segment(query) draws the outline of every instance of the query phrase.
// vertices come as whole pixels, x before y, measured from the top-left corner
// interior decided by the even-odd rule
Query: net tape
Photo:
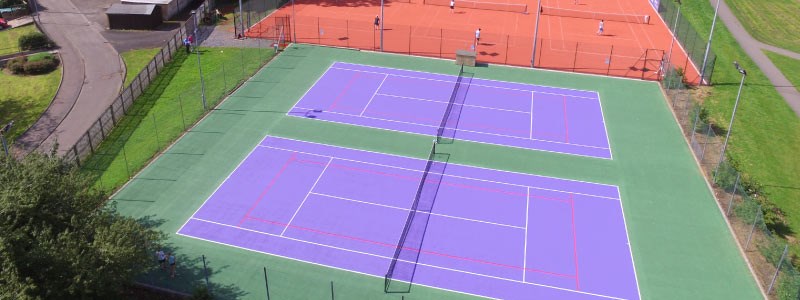
[[[465,0],[455,0],[455,8],[466,8],[486,10],[500,11],[524,13],[527,13],[527,4],[502,3],[490,2],[475,1]],[[450,0],[424,0],[423,3],[429,5],[450,6]]]
[[[576,10],[542,6],[540,11],[542,15],[546,15],[567,17],[602,20],[644,24],[649,24],[650,15],[622,14]]]

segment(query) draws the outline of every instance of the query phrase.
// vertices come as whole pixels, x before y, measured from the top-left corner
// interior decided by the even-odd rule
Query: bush
[[[24,73],[32,75],[49,73],[57,68],[59,61],[56,59],[42,59],[44,60],[33,61],[29,61],[24,64]]]
[[[25,56],[19,56],[8,61],[6,67],[14,74],[20,74],[24,73],[24,66],[27,60]]]
[[[18,42],[19,48],[25,51],[29,50],[45,48],[50,47],[51,42],[43,33],[37,32],[32,32],[19,37]]]
[[[25,4],[22,0],[0,0],[0,8],[8,7]]]

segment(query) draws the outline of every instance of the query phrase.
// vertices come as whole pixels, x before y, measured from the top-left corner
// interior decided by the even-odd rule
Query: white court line
[[[465,132],[495,136],[518,139],[527,140],[571,146],[607,150],[609,149],[605,147],[594,146],[572,143],[568,143],[548,140],[536,139],[500,134],[454,128],[445,128]],[[324,113],[364,118],[382,121],[391,122],[410,125],[414,125],[439,129],[439,126],[402,121],[366,116],[360,116],[358,115],[331,111],[327,111]],[[321,120],[329,122],[367,127],[390,130],[392,130],[380,127],[367,126],[363,125],[326,120]],[[297,109],[312,111],[314,109],[294,106]],[[578,155],[570,153],[554,151],[549,152],[553,152],[565,154]],[[518,147],[531,150],[544,150],[536,148],[530,148]],[[489,143],[491,144],[504,146],[508,146],[510,145],[500,144]],[[401,131],[399,132],[414,133],[416,132]],[[293,116],[297,118],[302,116]],[[426,136],[430,134],[422,134]]]
[[[452,165],[499,172],[504,173],[516,174],[528,176],[533,176],[543,178],[547,178],[569,182],[577,182],[603,186],[611,187],[617,190],[617,194],[619,194],[619,187],[615,185],[578,180],[561,178],[549,176],[540,175],[497,169],[488,168],[484,167],[453,163],[448,163],[448,165]],[[358,149],[340,146],[335,146],[327,144],[284,137],[270,136],[269,135],[263,139],[265,140],[269,137],[276,139],[280,139],[323,146],[349,150],[359,152],[363,152],[379,154],[394,157],[419,161],[427,161],[427,159],[423,159],[411,157],[388,153]],[[289,151],[297,151],[276,147],[259,145],[257,146],[267,147]],[[617,200],[618,198],[599,196],[594,197],[599,197]],[[573,192],[568,193],[579,194]]]
[[[454,106],[461,106],[478,108],[490,110],[504,111],[511,112],[528,114],[530,112],[524,111],[514,110],[483,106],[477,105],[454,103]],[[429,99],[412,97],[395,95],[387,94],[376,94],[378,95],[406,99],[422,101],[440,103],[445,104],[449,104],[449,101],[442,101]]]
[[[486,224],[498,226],[507,227],[518,229],[525,229],[524,227],[487,221],[449,215],[430,212],[421,211],[417,211],[417,213],[427,214],[429,215],[441,217],[461,220]],[[370,202],[357,200],[349,198],[336,196],[320,193],[311,192],[310,194],[326,197],[363,204],[395,209],[405,211],[412,211],[409,209],[381,204]]]
[[[364,112],[366,111],[368,107],[371,103],[374,98],[378,93],[378,92],[388,77],[390,75],[386,74],[381,82],[370,98],[368,102],[364,107],[362,111],[360,112],[359,116],[363,116]]]
[[[530,195],[530,187],[528,187],[527,190],[526,202],[525,221],[524,243],[523,252],[523,271],[522,282],[526,282],[527,256],[527,251],[528,231],[529,217]]]
[[[484,274],[450,268],[398,259],[398,261],[434,268],[460,273],[512,282],[522,284],[531,285],[588,295],[601,297],[611,299],[616,299],[625,300],[622,298],[592,293],[542,284],[527,282]],[[251,232],[295,241],[338,250],[348,252],[392,260],[394,258],[371,253],[343,248],[335,246],[288,237],[241,227],[217,222],[193,217],[192,219],[217,225]],[[216,243],[263,253],[274,255],[268,252],[264,252],[236,246],[220,242],[212,241]],[[338,269],[350,272],[356,272],[351,270],[333,267],[324,264],[314,263],[315,264]],[[204,240],[206,239],[178,233],[178,234]],[[295,258],[290,258],[294,260],[303,261]]]
[[[530,115],[530,134],[529,139],[533,140],[533,133],[534,113],[533,111],[534,107],[534,92],[531,92],[531,96]]]
[[[486,179],[482,179],[456,175],[439,173],[435,172],[430,172],[430,174],[441,175],[444,177],[450,177],[469,180],[492,183],[496,184],[535,189],[540,190],[556,192],[579,195],[612,200],[619,200],[616,198],[604,196],[588,194],[571,191],[565,191],[554,189],[516,184],[512,183],[495,181]],[[391,168],[420,173],[424,173],[424,170],[420,170],[369,162],[340,157],[336,157],[325,155],[277,147],[271,146],[258,145],[257,147],[267,148],[295,153],[317,156],[325,158],[333,159],[377,166]],[[528,174],[523,174],[530,176],[537,176],[545,178],[552,178],[567,181],[572,181],[572,180]],[[514,173],[516,172],[497,170],[493,170],[503,172]],[[471,166],[467,166],[472,168],[487,169]],[[349,148],[343,148],[358,151],[363,151]],[[415,158],[405,157],[410,159],[419,160]],[[590,183],[593,184],[602,185],[604,184]]]
[[[333,160],[333,158],[330,158],[320,174],[314,183],[305,196],[301,203],[296,210],[289,221],[284,228],[280,235],[282,237],[291,224],[293,220],[299,212],[308,198],[310,194],[314,189],[322,177]]]
[[[357,72],[374,74],[387,75],[406,78],[430,81],[449,83],[457,83],[457,81],[446,80],[412,76],[381,72],[352,69],[337,67],[330,67],[330,69],[334,69]],[[486,85],[474,83],[470,83],[469,86],[475,86],[498,89],[516,91],[527,92],[531,92],[532,90],[513,88],[504,87],[498,86]],[[548,94],[562,96],[567,96],[577,98],[587,99],[592,100],[596,100],[595,98],[575,95],[564,94],[548,92],[538,92],[544,94]],[[525,85],[534,87],[534,85],[522,83],[513,83],[516,84]],[[556,87],[550,87],[540,86],[546,88],[550,88],[561,89]],[[450,76],[452,75],[440,74],[436,74],[442,76]],[[415,72],[417,71],[412,71],[408,70],[411,72]],[[478,80],[484,80],[479,78],[478,78]]]
[[[624,210],[624,206],[621,200],[621,195],[620,197],[620,210],[622,217],[623,222],[623,226],[625,230],[626,241],[628,250],[630,255],[630,259],[634,277],[637,293],[640,299],[642,299],[641,292],[639,288],[638,281],[638,276],[636,271],[635,262],[633,256],[630,240],[628,232],[625,214]]]
[[[602,105],[602,101],[600,97],[599,93],[597,93],[598,100],[598,104],[600,108],[600,112],[602,120],[604,131],[606,137],[608,148],[608,150],[610,157],[609,159],[613,160],[613,152],[610,147],[611,147],[610,142],[610,136],[609,136],[607,123],[606,123]]]
[[[454,77],[455,75],[444,74],[436,73],[414,70],[401,69],[382,66],[377,66],[360,64],[345,62],[337,61],[333,63],[332,62],[331,67],[336,64],[345,64],[349,65],[369,67],[374,68],[380,68],[384,69],[404,71],[408,72],[412,72],[442,76],[449,76]],[[545,86],[532,84],[498,80],[488,79],[482,78],[478,78],[479,80],[491,82],[520,84],[538,87],[547,88],[555,88],[563,90],[582,92],[594,92],[589,90],[584,90],[569,88],[550,86]],[[518,68],[520,67],[505,65],[501,65],[501,67],[507,67]],[[418,56],[413,57],[421,57],[423,58],[434,59],[430,57]],[[402,57],[409,57],[403,54]],[[451,62],[453,60],[446,60]],[[524,69],[530,69],[529,67]],[[572,74],[577,74],[575,73],[569,73]]]

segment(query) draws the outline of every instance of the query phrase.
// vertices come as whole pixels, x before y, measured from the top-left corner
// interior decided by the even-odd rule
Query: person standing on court
[[[376,15],[374,20],[374,24],[375,30],[378,30],[380,27],[380,17],[377,15]]]
[[[162,269],[166,269],[166,256],[163,250],[159,249],[156,253],[157,259],[159,263],[160,268]]]
[[[184,37],[183,43],[185,47],[186,51],[187,54],[191,54],[189,53],[191,52],[189,39],[187,36],[185,39]]]
[[[475,48],[477,48],[478,43],[479,45],[480,40],[481,28],[478,28],[475,32]]]
[[[450,12],[451,14],[454,13],[455,0],[450,0]]]
[[[597,35],[603,35],[604,29],[604,20],[601,19],[599,23],[598,28]]]
[[[175,273],[176,265],[177,261],[176,260],[175,254],[171,253],[167,253],[167,261],[169,265],[170,271],[170,277],[173,278],[175,277]]]

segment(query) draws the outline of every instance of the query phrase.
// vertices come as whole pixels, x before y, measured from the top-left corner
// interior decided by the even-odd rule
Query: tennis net
[[[622,14],[576,10],[543,6],[540,11],[542,15],[546,15],[567,17],[611,21],[645,24],[649,24],[650,15]]]
[[[464,0],[455,0],[455,8],[464,8],[510,12],[527,13],[527,4],[503,3],[491,2],[487,2]],[[445,6],[450,6],[450,0],[423,0],[423,4]]]

